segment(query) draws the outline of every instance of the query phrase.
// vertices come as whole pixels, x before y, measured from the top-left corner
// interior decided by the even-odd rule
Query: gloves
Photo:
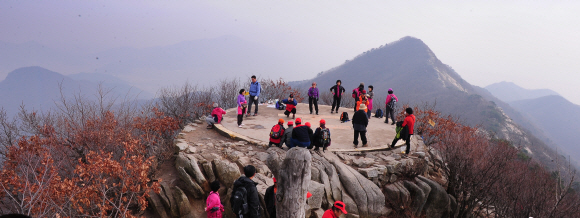
[[[258,96],[256,96],[255,95],[254,100],[257,100],[258,98]]]

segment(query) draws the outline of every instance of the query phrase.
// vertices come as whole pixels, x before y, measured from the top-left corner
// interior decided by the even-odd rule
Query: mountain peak
[[[532,99],[550,95],[560,95],[556,92],[548,89],[527,89],[523,88],[512,82],[503,81],[486,86],[485,88],[496,97],[505,102],[509,102],[527,99]]]
[[[29,67],[24,67],[14,70],[8,74],[4,81],[10,81],[26,79],[32,79],[41,80],[51,78],[62,79],[66,77],[56,72],[37,66],[31,66]]]

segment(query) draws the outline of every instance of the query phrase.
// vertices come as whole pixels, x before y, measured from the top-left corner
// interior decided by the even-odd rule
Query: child
[[[237,123],[240,129],[243,125],[242,123],[243,119],[243,115],[246,113],[247,103],[247,102],[244,95],[245,89],[241,89],[239,92],[238,99],[237,97],[238,112]]]
[[[315,147],[314,151],[318,151],[319,147],[323,147],[323,153],[327,148],[331,144],[330,131],[329,129],[325,127],[325,120],[321,118],[320,123],[320,127],[317,128],[314,134],[314,139],[312,143],[313,143]]]
[[[269,145],[267,146],[271,147],[272,145],[276,145],[277,147],[281,147],[281,140],[283,136],[285,131],[284,124],[284,119],[279,119],[279,120],[278,124],[274,125],[271,130],[270,134]]]
[[[218,191],[220,187],[219,181],[215,180],[217,181],[213,181],[210,185],[211,191],[206,201],[207,202],[205,210],[207,213],[207,217],[210,218],[222,218],[222,213],[224,210],[224,208],[221,202]]]

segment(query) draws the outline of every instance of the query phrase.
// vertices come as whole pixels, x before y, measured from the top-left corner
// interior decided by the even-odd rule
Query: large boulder
[[[177,187],[173,187],[173,194],[175,201],[176,207],[177,205],[179,217],[183,218],[188,217],[193,217],[191,214],[192,209],[191,208],[190,203],[187,197],[183,191],[179,188]]]
[[[207,178],[208,182],[212,182],[216,180],[212,165],[210,162],[206,162],[202,164],[204,171],[207,176]]]
[[[201,187],[196,183],[184,169],[183,167],[178,167],[177,169],[179,178],[184,182],[185,190],[188,194],[190,194],[193,198],[200,199],[204,197],[205,193]]]
[[[175,164],[177,169],[178,168],[182,167],[195,181],[207,194],[210,190],[209,185],[200,168],[199,168],[197,160],[194,155],[184,154],[185,153],[180,153],[176,158]]]
[[[147,199],[148,201],[150,206],[157,215],[158,217],[163,218],[169,218],[161,199],[159,195],[152,191],[151,190],[148,194]]]
[[[215,171],[217,179],[219,180],[221,184],[228,188],[232,188],[234,183],[241,175],[240,171],[237,165],[226,160],[215,159],[212,161],[212,165]]]
[[[439,184],[433,181],[422,176],[418,176],[419,179],[427,184],[431,188],[431,192],[430,192],[426,203],[424,207],[424,210],[427,218],[441,218],[445,214],[451,211],[451,203],[448,195],[443,187]]]
[[[309,184],[308,191],[313,195],[309,198],[308,198],[307,202],[311,209],[312,208],[321,208],[324,195],[324,185],[321,184],[315,181],[310,181],[310,186]]]
[[[391,208],[395,210],[400,211],[407,209],[407,208],[410,203],[410,199],[411,199],[409,191],[404,187],[403,188],[402,182],[397,182],[395,183],[386,185],[384,188],[384,191],[387,201]]]
[[[359,211],[357,203],[354,201],[352,197],[345,192],[344,191],[341,195],[342,200],[346,207],[345,209],[347,210],[348,214],[359,214]]]
[[[174,197],[173,192],[168,184],[164,183],[161,183],[161,188],[160,196],[162,197],[162,201],[165,207],[169,208],[171,216],[172,217],[177,217],[179,216],[179,212]]]
[[[409,191],[411,200],[410,208],[415,216],[419,216],[427,199],[428,195],[425,193],[423,191],[419,186],[412,182],[408,181],[404,181],[403,184],[405,188]]]

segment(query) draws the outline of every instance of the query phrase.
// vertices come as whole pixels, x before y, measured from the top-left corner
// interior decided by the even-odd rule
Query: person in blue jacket
[[[248,105],[247,116],[250,114],[252,108],[252,104],[255,104],[255,110],[253,116],[257,116],[258,112],[258,107],[259,97],[261,90],[261,86],[259,82],[258,83],[256,77],[254,74],[251,78],[252,83],[251,81],[249,92],[250,96]]]

